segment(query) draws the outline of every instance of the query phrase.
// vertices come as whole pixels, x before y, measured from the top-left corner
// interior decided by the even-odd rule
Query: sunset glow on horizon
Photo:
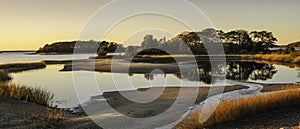
[[[151,21],[149,18],[141,18],[136,23],[133,21],[128,21],[127,24],[120,24],[120,29],[115,31],[107,35],[106,39],[100,39],[94,34],[84,37],[80,37],[80,33],[85,26],[91,16],[98,10],[111,1],[107,0],[89,0],[85,1],[79,0],[67,0],[63,1],[53,0],[28,0],[24,1],[14,0],[0,0],[0,11],[1,17],[0,24],[1,28],[0,33],[1,36],[0,41],[1,46],[0,50],[35,50],[47,44],[59,41],[86,40],[105,40],[117,42],[125,42],[131,45],[139,45],[143,35],[152,31],[142,31],[133,37],[129,37],[135,32],[132,31],[134,27],[144,26],[150,23],[157,24],[156,28],[164,28],[165,26],[166,31],[154,31],[153,35],[157,38],[161,38],[165,37],[169,39],[183,31],[188,31],[188,28],[184,27],[173,21],[169,21],[162,18],[158,20],[154,16]],[[294,0],[285,1],[279,0],[256,0],[252,1],[230,0],[212,0],[208,1],[202,0],[190,0],[190,2],[196,5],[207,17],[215,28],[220,30],[227,31],[242,29],[249,31],[258,30],[256,31],[264,30],[271,31],[278,40],[278,44],[286,44],[300,40],[300,17],[298,16],[300,11],[300,0]],[[169,0],[170,6],[177,3]],[[155,23],[155,21],[165,21],[161,23]],[[107,18],[114,17],[107,14]]]

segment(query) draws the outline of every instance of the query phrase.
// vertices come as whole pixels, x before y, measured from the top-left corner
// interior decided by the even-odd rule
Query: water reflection
[[[50,65],[43,69],[23,72],[21,73],[10,73],[13,78],[12,83],[21,84],[32,87],[41,87],[53,92],[56,97],[56,101],[67,102],[67,104],[58,104],[59,107],[69,107],[76,106],[79,102],[83,102],[89,100],[91,95],[98,95],[107,91],[115,91],[115,81],[112,77],[117,75],[124,78],[118,78],[121,84],[118,88],[120,90],[129,90],[128,87],[132,89],[142,88],[146,88],[150,86],[156,87],[167,86],[171,87],[183,85],[186,86],[204,86],[211,85],[220,86],[224,84],[211,79],[212,75],[218,79],[223,77],[218,75],[221,71],[225,70],[227,79],[252,81],[260,83],[287,83],[300,82],[300,80],[297,76],[298,74],[295,69],[284,66],[266,64],[262,64],[250,62],[227,62],[226,66],[220,66],[217,70],[213,71],[211,70],[209,62],[199,62],[199,68],[193,69],[187,72],[180,74],[168,74],[164,75],[160,74],[158,75],[147,73],[149,74],[130,74],[130,75],[119,73],[103,73],[87,71],[65,72],[58,72],[64,65]],[[79,85],[75,91],[73,80],[73,76],[74,72],[80,76],[82,85]],[[124,83],[122,79],[128,79],[131,85]],[[90,77],[91,73],[94,77],[96,82],[92,82]],[[76,95],[76,91],[80,91],[81,96]],[[225,81],[226,85],[230,85],[230,84]],[[56,80],[54,81],[49,81],[50,80]]]
[[[220,66],[216,68],[213,72],[211,68],[210,62],[202,62],[198,64],[198,68],[192,69],[188,72],[180,73],[174,75],[180,79],[182,79],[192,81],[198,81],[202,82],[206,84],[213,84],[217,79],[221,80],[225,79],[221,74],[226,73],[226,78],[227,79],[232,80],[245,81],[250,79],[251,80],[265,80],[272,79],[272,78],[277,72],[275,65],[271,64],[267,64],[251,62],[250,62],[228,61],[230,62],[227,62],[226,66]],[[153,80],[154,74],[148,73],[143,76],[148,80]],[[225,70],[226,72],[221,72]]]
[[[227,72],[226,77],[227,79],[236,80],[249,80],[247,79],[256,80],[263,80],[272,79],[273,75],[278,72],[273,64],[266,64],[251,62],[228,62],[227,65]]]

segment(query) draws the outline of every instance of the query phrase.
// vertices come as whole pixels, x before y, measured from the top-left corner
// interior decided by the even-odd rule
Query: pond
[[[297,68],[292,68],[285,66],[269,64],[250,62],[229,61],[225,67],[223,67],[226,71],[226,78],[218,78],[218,72],[212,72],[210,66],[209,62],[201,61],[203,62],[198,62],[199,67],[186,73],[176,74],[133,74],[111,73],[106,73],[86,71],[62,72],[58,71],[63,68],[63,65],[49,65],[44,69],[34,70],[17,73],[10,73],[13,78],[12,83],[24,85],[32,87],[40,87],[49,90],[55,94],[55,99],[53,104],[63,108],[72,107],[76,106],[80,103],[89,101],[92,96],[99,95],[106,91],[125,90],[130,90],[139,88],[156,87],[168,86],[171,87],[178,86],[193,87],[235,85],[228,82],[226,80],[255,82],[262,83],[295,83],[300,82],[300,70]],[[73,57],[73,54],[59,55],[28,55],[27,53],[19,52],[15,53],[11,52],[7,53],[0,53],[0,63],[23,62],[31,62],[45,60],[69,60],[74,58],[77,59],[87,59],[88,57],[95,56],[95,54],[79,54]],[[216,76],[215,80],[210,79],[212,76]],[[73,81],[74,77],[80,81]]]
[[[92,56],[96,56],[96,54],[76,54],[76,56],[73,56],[73,54],[69,54],[51,55],[43,55],[33,54],[29,52],[2,52],[4,53],[0,53],[0,64],[6,63],[21,62],[38,62],[42,60],[70,60],[74,58],[75,59],[86,59]]]
[[[125,90],[130,90],[140,88],[154,87],[171,86],[184,86],[188,87],[207,86],[213,86],[234,85],[227,82],[226,80],[242,81],[246,81],[264,83],[293,83],[300,82],[299,74],[300,72],[297,68],[291,68],[284,66],[270,64],[266,64],[250,62],[227,62],[226,71],[226,79],[221,79],[211,80],[211,71],[207,62],[202,62],[202,66],[192,72],[177,74],[134,74],[110,73],[106,73],[86,71],[62,72],[58,71],[63,68],[63,65],[48,65],[45,69],[35,70],[10,74],[13,78],[12,83],[23,84],[28,86],[39,87],[52,91],[56,96],[54,104],[60,107],[72,107],[76,106],[81,102],[86,102],[93,96],[101,94],[106,91]],[[75,77],[80,80],[74,82],[73,77]]]

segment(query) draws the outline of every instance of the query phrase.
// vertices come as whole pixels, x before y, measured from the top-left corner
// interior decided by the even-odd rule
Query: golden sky
[[[22,0],[0,0],[0,14],[1,18],[0,23],[0,50],[35,50],[47,43],[51,43],[57,41],[64,41],[81,39],[82,40],[87,40],[91,39],[98,40],[97,34],[92,34],[84,38],[79,36],[82,30],[90,18],[98,9],[102,7],[110,1],[106,0]],[[201,9],[216,29],[227,31],[239,29],[245,29],[250,31],[255,30],[265,30],[272,31],[278,39],[278,44],[284,44],[300,40],[300,17],[298,16],[300,12],[300,1],[298,0],[247,0],[189,0],[194,4]],[[139,44],[145,34],[152,33],[158,38],[165,36],[169,38],[183,31],[189,30],[187,27],[171,19],[155,16],[141,17],[134,19],[130,19],[118,25],[119,28],[115,28],[113,32],[109,33],[106,37],[106,40],[121,42],[128,42],[128,44]],[[154,28],[159,28],[162,30],[143,30],[143,26],[149,26],[155,24]],[[177,3],[169,0],[170,6]],[[108,14],[106,18],[114,17]],[[132,30],[142,29],[138,32]],[[159,20],[161,23],[154,23]],[[120,8],[117,12],[124,8]]]

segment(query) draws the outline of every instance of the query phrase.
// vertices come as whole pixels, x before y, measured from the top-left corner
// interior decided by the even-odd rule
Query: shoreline
[[[107,99],[107,102],[120,111],[129,116],[137,116],[142,117],[146,115],[152,114],[156,112],[156,109],[158,114],[162,108],[165,106],[166,102],[172,102],[171,100],[176,98],[176,93],[179,89],[184,90],[184,94],[186,94],[187,100],[190,92],[196,90],[194,89],[199,89],[199,94],[197,100],[195,104],[199,103],[203,101],[207,98],[207,92],[210,87],[188,87],[180,89],[179,87],[170,87],[166,89],[167,93],[159,98],[161,104],[159,103],[155,106],[145,106],[148,108],[141,108],[134,104],[132,105],[127,103],[120,98],[120,94],[116,91],[106,92],[103,93],[103,98]],[[21,115],[23,111],[13,108],[22,107],[22,110],[29,112],[32,108],[28,108],[33,104],[35,108],[35,113],[39,112],[44,113],[46,111],[44,106],[33,103],[7,98],[0,97],[0,105],[2,104],[7,105],[3,108],[0,108],[0,112],[1,116],[10,116],[6,113],[8,113],[13,116],[17,115]],[[72,114],[68,111],[64,111],[65,116],[62,122],[59,126],[65,128],[94,127],[98,127],[92,121],[92,120],[88,118],[84,115]],[[44,124],[45,126],[45,122],[42,118],[18,117],[25,120],[22,121],[27,121],[31,123],[33,121],[41,121],[38,123],[41,123],[40,128]],[[246,88],[245,86],[226,86],[224,92],[224,93],[238,90]],[[279,86],[285,89],[287,84],[263,84],[265,88],[265,86],[271,88],[267,88],[266,91],[273,91],[273,87]],[[125,94],[130,94],[134,93],[138,91],[148,91],[150,88],[141,88],[141,89],[126,91],[119,91]],[[92,100],[96,100],[101,99],[101,95],[99,96],[94,96],[90,99],[94,102],[92,104],[95,102],[101,102]],[[34,126],[30,124],[19,123],[19,127],[23,126],[27,128]],[[7,122],[2,126],[13,127],[15,124]],[[99,117],[92,118],[95,119],[114,119],[115,117],[109,118],[111,117],[105,118]],[[13,109],[16,112],[5,112],[7,111],[4,109],[8,108]],[[12,119],[7,121],[16,122]],[[153,89],[158,89],[161,87],[157,87]],[[86,106],[91,106],[90,109],[94,106],[88,105]],[[156,90],[151,91],[156,93]],[[298,89],[300,86],[300,84],[298,84]],[[19,106],[13,106],[17,104]],[[61,110],[60,108],[55,110]],[[269,111],[266,111],[267,115]],[[6,117],[1,119],[7,119]],[[220,125],[214,125],[217,127]],[[98,107],[97,103],[95,106]],[[281,90],[283,89],[278,88]],[[148,94],[151,95],[151,93]],[[78,113],[81,114],[83,113]]]
[[[129,116],[140,117],[144,117],[150,114],[151,115],[159,114],[161,112],[154,109],[160,109],[166,108],[165,105],[161,107],[160,106],[156,107],[152,107],[148,105],[149,109],[135,106],[137,105],[128,105],[125,100],[122,99],[119,94],[115,91],[105,92],[103,94],[104,98],[116,108],[121,110],[125,114]],[[111,63],[111,59],[100,59],[95,62],[91,59],[85,59],[81,60],[47,60],[36,63],[44,63],[43,68],[48,65],[55,64],[65,64],[66,71],[71,68],[75,68],[72,63],[73,61],[75,65],[77,70],[92,70],[90,65],[95,65],[96,71],[102,71],[111,72],[110,68]],[[166,73],[171,72],[178,71],[178,64],[167,64],[162,63],[162,64],[137,63],[135,62],[129,66],[133,71],[130,72],[141,73],[150,72],[154,69],[158,68],[162,68]],[[292,88],[300,88],[299,84],[294,84],[290,83],[290,84],[259,84],[263,85],[263,89],[259,90],[262,92],[274,92],[283,90],[289,87],[284,87],[291,84],[294,85],[296,86]],[[23,67],[27,65],[22,65],[17,67],[9,68],[11,66],[2,66],[8,70],[6,71],[12,72],[16,72],[35,69],[39,69],[41,67]],[[230,61],[252,61],[265,63],[265,60],[260,60],[256,59],[254,60],[245,58],[245,60],[236,59],[237,56],[231,56],[233,60],[227,60]],[[121,61],[116,63],[120,66],[116,68],[118,72],[124,72],[123,68],[128,65]],[[125,93],[139,91],[146,91],[150,88],[144,88],[140,89],[127,91],[119,91]],[[171,91],[169,91],[172,95],[179,87],[170,87],[166,89]],[[202,98],[208,95],[201,95],[197,97],[197,103],[199,103],[206,99]],[[164,100],[162,104],[166,104],[166,102],[172,102],[173,97],[168,95],[164,96],[171,100]],[[91,120],[79,121],[78,122],[83,125],[91,122]],[[200,56],[203,60],[210,59],[208,56]],[[191,87],[191,90],[200,89],[204,87]],[[82,116],[76,117],[68,122],[82,118]],[[206,87],[200,92],[207,91]],[[18,63],[12,63],[13,65],[17,65]],[[143,67],[145,69],[138,70]],[[189,60],[188,56],[188,58],[182,57]],[[220,58],[216,57],[215,60]],[[159,57],[163,59],[165,57]],[[283,88],[277,88],[281,86]],[[97,97],[93,98],[97,100]],[[158,99],[164,99],[163,97]],[[132,109],[129,111],[126,109]],[[140,111],[141,108],[144,111]],[[186,88],[185,90],[189,91]],[[0,70],[1,66],[0,64]],[[231,87],[227,86],[225,87]]]

